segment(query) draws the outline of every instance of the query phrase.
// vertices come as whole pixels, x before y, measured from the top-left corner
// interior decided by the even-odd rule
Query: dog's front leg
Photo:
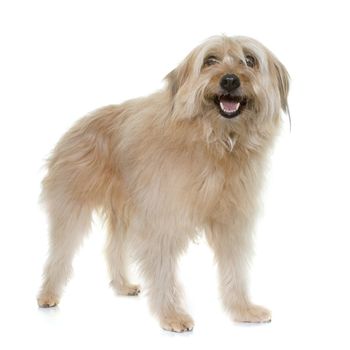
[[[267,322],[271,321],[271,314],[269,310],[263,307],[251,303],[248,292],[248,268],[252,247],[252,239],[250,224],[237,220],[229,225],[215,222],[212,223],[206,233],[208,241],[214,251],[218,267],[221,295],[225,307],[235,321],[242,322],[250,322],[254,323]]]
[[[188,243],[188,238],[178,232],[169,232],[169,230],[148,229],[137,249],[137,254],[141,271],[145,279],[151,310],[159,319],[162,329],[178,332],[190,331],[193,327],[193,320],[184,309],[182,297],[182,290],[176,276],[177,259]]]

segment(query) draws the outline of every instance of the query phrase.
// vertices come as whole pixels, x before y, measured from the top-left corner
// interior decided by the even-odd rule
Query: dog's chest
[[[141,164],[137,162],[138,168],[130,168],[125,178],[129,186],[130,191],[137,206],[149,216],[157,215],[157,217],[182,217],[181,221],[193,222],[195,226],[202,223],[217,210],[232,210],[243,196],[249,195],[250,186],[254,181],[254,172],[248,162],[239,162],[231,155],[219,160],[209,156],[201,151],[192,150],[187,152],[172,152],[162,153],[156,166],[150,160]]]
[[[205,170],[198,174],[197,181],[193,187],[193,194],[196,198],[196,207],[208,217],[219,212],[231,213],[238,210],[248,211],[248,207],[253,207],[261,185],[262,172],[261,165],[257,158],[252,155],[244,158],[228,155],[227,157],[218,162],[208,162],[204,168]]]
[[[187,162],[183,162],[183,165],[174,170],[173,177],[173,184],[177,184],[179,199],[182,205],[188,206],[187,210],[196,212],[203,216],[207,216],[218,208],[231,208],[236,207],[243,197],[251,197],[256,187],[257,181],[257,168],[253,159],[237,160],[233,155],[228,155],[227,157],[218,161],[209,158],[201,157],[197,157]]]

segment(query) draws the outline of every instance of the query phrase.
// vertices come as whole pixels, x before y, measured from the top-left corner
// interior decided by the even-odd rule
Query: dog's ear
[[[180,88],[185,82],[188,78],[190,74],[190,69],[191,61],[193,57],[192,52],[178,67],[173,70],[167,75],[166,75],[165,79],[171,92],[172,96],[175,96]]]
[[[179,86],[177,69],[175,69],[168,73],[164,79],[166,80],[167,84],[172,96],[174,97],[176,94],[178,90]]]
[[[286,68],[285,67],[278,59],[274,58],[273,63],[274,68],[276,75],[278,86],[280,97],[282,110],[287,113],[289,112],[288,103],[288,97],[290,81],[290,77]]]

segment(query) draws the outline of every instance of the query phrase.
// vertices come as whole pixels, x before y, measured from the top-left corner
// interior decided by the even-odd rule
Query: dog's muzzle
[[[228,118],[233,118],[239,115],[246,103],[246,99],[238,92],[240,85],[240,79],[234,74],[226,74],[221,78],[220,82],[220,86],[223,92],[222,94],[215,96],[214,101],[217,105],[220,113],[223,117]]]

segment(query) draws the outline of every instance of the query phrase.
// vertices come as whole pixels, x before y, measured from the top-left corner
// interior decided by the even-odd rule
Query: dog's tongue
[[[228,113],[232,113],[236,112],[239,108],[240,107],[240,103],[239,102],[235,102],[232,98],[226,97],[221,97],[220,100],[220,106],[223,111]]]

